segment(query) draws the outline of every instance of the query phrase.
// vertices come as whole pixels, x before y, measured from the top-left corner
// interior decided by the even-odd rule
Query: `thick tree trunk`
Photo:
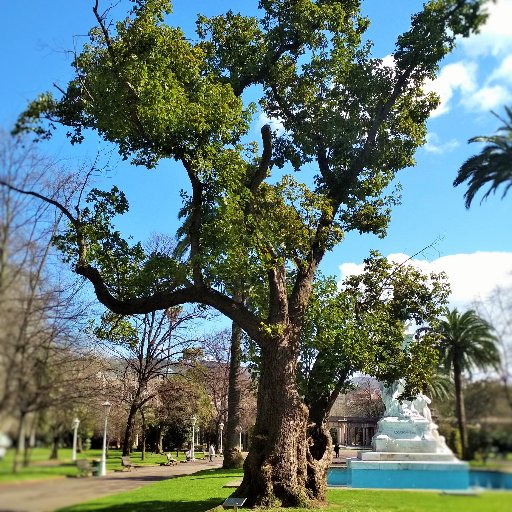
[[[277,344],[263,345],[261,352],[262,363],[257,404],[257,418],[250,450],[244,465],[244,478],[235,495],[247,498],[246,506],[300,506],[307,503],[309,497],[306,490],[307,466],[307,457],[306,436],[308,412],[297,390],[296,381],[296,371],[297,361],[296,344],[291,343],[284,334]]]
[[[306,485],[309,495],[314,499],[318,501],[324,501],[326,497],[327,485],[327,475],[332,459],[332,440],[327,423],[327,419],[332,403],[327,404],[327,401],[320,401],[310,405],[309,410],[308,433],[307,474],[307,480]]]
[[[137,405],[134,401],[130,407],[129,413],[126,426],[125,433],[123,441],[122,454],[124,456],[130,455],[131,451],[131,440],[133,435],[133,431],[137,409],[138,409]]]
[[[306,485],[309,496],[313,499],[320,502],[325,501],[327,488],[327,474],[332,461],[332,441],[326,421],[319,424],[313,424],[308,427],[308,442],[307,465],[307,480]]]
[[[225,440],[223,448],[224,454],[223,463],[223,467],[227,469],[239,467],[239,458],[234,456],[238,447],[238,435],[237,428],[241,425],[240,416],[241,388],[240,383],[241,347],[241,339],[242,331],[239,326],[233,323],[232,328],[230,358],[228,394],[228,410]]]
[[[320,351],[317,355],[316,361],[310,373],[304,401],[309,410],[308,429],[308,450],[307,485],[308,493],[318,501],[325,501],[327,486],[327,473],[332,460],[332,439],[328,427],[327,420],[333,405],[347,381],[350,373],[350,366],[339,362],[334,365],[325,363],[330,359],[330,355]],[[337,383],[332,387],[333,382]]]
[[[455,396],[455,402],[457,422],[460,435],[462,450],[462,458],[467,459],[467,447],[468,443],[467,440],[466,421],[465,408],[462,387],[462,373],[458,365],[454,360],[454,374]]]
[[[162,425],[158,425],[156,435],[156,439],[154,449],[154,453],[155,453],[159,454],[163,452],[163,430]]]

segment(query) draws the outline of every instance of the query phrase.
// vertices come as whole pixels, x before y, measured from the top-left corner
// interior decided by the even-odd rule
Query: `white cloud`
[[[382,65],[386,67],[393,68],[393,70],[396,66],[396,63],[393,56],[390,54],[389,54],[382,59]]]
[[[257,126],[260,130],[264,125],[269,124],[272,130],[277,131],[279,135],[282,135],[285,131],[282,121],[278,119],[270,118],[263,112],[261,112],[258,117]]]
[[[495,2],[489,2],[487,9],[489,13],[488,19],[485,25],[481,28],[480,33],[465,39],[461,39],[460,43],[468,55],[475,57],[483,55],[494,55],[494,56],[508,52],[512,49],[512,32],[511,28],[512,12],[512,0],[498,0]]]
[[[512,252],[476,252],[469,254],[456,254],[441,257],[432,261],[414,259],[408,262],[426,273],[435,272],[445,272],[448,276],[451,286],[451,292],[450,301],[451,307],[468,308],[475,300],[484,299],[499,285],[503,288],[512,287]],[[339,266],[341,273],[341,281],[350,275],[359,274],[363,271],[363,264],[351,263],[344,263]],[[410,258],[405,254],[390,254],[388,260],[402,263]]]
[[[459,143],[455,138],[445,142],[441,142],[439,136],[434,132],[429,132],[426,137],[426,143],[422,148],[428,152],[437,154],[441,154],[446,153],[452,151],[458,147]]]
[[[434,80],[426,83],[424,88],[426,92],[436,92],[440,98],[440,104],[431,116],[436,117],[448,112],[451,107],[450,102],[455,92],[458,91],[465,95],[469,94],[476,89],[476,74],[477,68],[476,63],[460,61],[444,66],[441,70],[438,77]]]
[[[501,85],[495,85],[491,86],[485,86],[462,99],[462,103],[470,110],[477,111],[489,111],[501,106],[509,100],[510,95],[507,89]]]
[[[508,56],[504,58],[498,68],[493,71],[489,78],[489,82],[502,80],[512,84],[512,55],[508,55]]]

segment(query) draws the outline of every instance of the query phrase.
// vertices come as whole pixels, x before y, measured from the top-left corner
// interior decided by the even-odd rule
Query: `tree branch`
[[[263,150],[261,159],[258,167],[248,186],[249,189],[254,196],[258,188],[266,177],[268,173],[271,162],[272,154],[272,135],[270,127],[267,123],[261,128],[261,132],[263,144]]]
[[[190,258],[192,265],[192,271],[194,283],[203,287],[204,282],[200,264],[198,260],[201,252],[201,245],[199,240],[202,224],[203,185],[192,168],[188,161],[182,158],[182,162],[187,172],[192,188],[192,199],[190,217],[190,224],[188,233],[190,241]]]

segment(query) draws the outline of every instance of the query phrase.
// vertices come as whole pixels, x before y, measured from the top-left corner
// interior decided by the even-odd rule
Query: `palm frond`
[[[509,120],[504,120],[498,116],[505,124],[497,130],[497,134],[490,136],[481,136],[470,138],[469,143],[481,142],[486,143],[480,153],[469,158],[461,167],[453,184],[457,186],[467,182],[468,187],[464,195],[466,208],[469,208],[477,193],[483,188],[489,186],[482,198],[481,202],[491,194],[496,192],[498,188],[503,187],[502,197],[504,197],[512,186],[512,109],[505,106],[505,112]]]

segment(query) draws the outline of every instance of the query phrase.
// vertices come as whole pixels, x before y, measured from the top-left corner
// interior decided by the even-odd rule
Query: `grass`
[[[139,489],[61,509],[57,512],[137,512],[141,511],[162,512],[205,512],[209,510],[222,511],[221,503],[231,494],[232,490],[222,486],[243,474],[237,470],[207,470],[196,474],[172,479],[148,485]],[[466,495],[444,495],[437,492],[366,490],[353,490],[331,489],[328,493],[328,505],[317,510],[325,512],[506,512],[512,508],[512,493],[500,492],[486,492],[476,496]],[[312,512],[312,509],[293,508],[295,509],[276,509],[284,512]],[[241,508],[240,512],[250,510]]]
[[[18,473],[12,474],[12,466],[14,454],[14,449],[9,449],[4,459],[0,461],[0,483],[22,480],[28,480],[72,476],[77,476],[77,471],[76,467],[72,460],[72,454],[71,449],[64,448],[59,450],[59,459],[55,461],[49,461],[50,449],[44,448],[36,448],[31,451],[30,463],[28,467],[19,466]],[[130,457],[133,464],[142,466],[149,465],[158,465],[166,460],[163,455],[151,453],[146,453],[146,459],[142,461],[140,452],[133,452]],[[107,466],[107,472],[121,469],[121,450],[111,450],[108,451]],[[101,450],[88,450],[88,451],[77,454],[77,458],[83,458],[91,460],[101,460]],[[184,459],[183,454],[180,454],[180,459]]]
[[[488,458],[485,462],[481,459],[477,459],[469,461],[470,467],[476,469],[494,470],[508,472],[512,472],[512,454],[507,454],[507,457],[499,457],[495,456]]]
[[[150,484],[135,490],[109,496],[63,509],[59,512],[137,512],[147,510],[153,512],[205,512],[212,509],[224,510],[218,506],[231,494],[232,489],[222,487],[228,482],[242,476],[239,470],[206,470],[199,473]],[[435,492],[376,490],[360,490],[330,489],[328,493],[328,505],[319,509],[323,512],[504,512],[512,509],[512,493],[500,492],[485,492],[477,496],[463,495],[445,495]],[[60,460],[56,462],[48,461],[49,449],[35,449],[32,454],[32,461],[29,467],[20,469],[20,473],[14,476],[10,473],[12,461],[12,450],[0,464],[0,482],[12,480],[43,478],[70,475],[76,475],[76,469],[71,460],[71,451],[64,449],[59,451]],[[138,465],[155,465],[165,460],[162,455],[148,454],[145,462],[141,461],[139,451],[131,454],[131,460]],[[121,468],[121,452],[117,450],[110,450],[106,468],[110,471]],[[83,458],[100,458],[101,454],[100,450],[90,450],[77,456]],[[306,512],[306,509],[278,509],[287,512]],[[238,509],[242,512],[249,509]]]
[[[204,512],[218,506],[233,492],[232,488],[223,488],[227,482],[242,475],[239,470],[216,470],[212,469],[202,471],[193,475],[175,478],[147,485],[138,489],[114,495],[58,510],[61,512],[94,512],[98,511],[113,512],[133,512],[137,511],[164,512]]]

